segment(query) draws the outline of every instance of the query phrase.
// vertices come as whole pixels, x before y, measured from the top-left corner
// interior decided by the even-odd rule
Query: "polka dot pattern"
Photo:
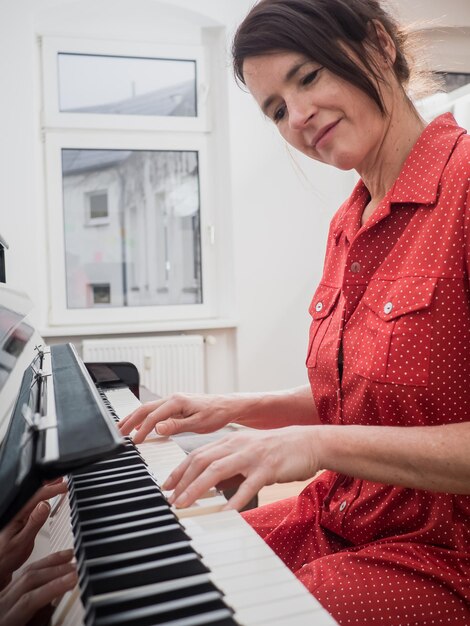
[[[323,277],[309,308],[312,319],[306,365],[316,405],[323,423],[403,426],[432,425],[468,421],[470,404],[470,139],[448,113],[428,125],[409,156],[394,185],[363,227],[360,219],[370,196],[361,180],[331,223]],[[426,492],[365,481],[325,471],[296,498],[245,513],[248,521],[341,625],[413,624],[462,626],[470,624],[470,496]]]

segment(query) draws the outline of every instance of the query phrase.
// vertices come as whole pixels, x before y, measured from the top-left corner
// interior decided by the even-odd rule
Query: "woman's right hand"
[[[138,429],[133,438],[135,443],[141,443],[154,428],[158,435],[171,436],[183,432],[207,433],[215,431],[238,419],[243,409],[244,403],[243,398],[235,396],[186,394],[179,393],[166,398],[144,404],[120,422],[119,427],[121,434],[126,435],[130,434],[134,428]]]

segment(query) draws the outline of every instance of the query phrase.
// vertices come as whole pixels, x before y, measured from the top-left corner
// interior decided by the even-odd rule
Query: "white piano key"
[[[303,612],[303,606],[308,605],[311,619],[313,613],[325,611],[321,606],[247,523],[234,511],[226,511],[222,514],[218,514],[195,520],[187,520],[186,527],[188,534],[194,533],[192,544],[201,554],[204,562],[211,570],[212,580],[222,588],[226,595],[226,600],[229,605],[235,608],[237,620],[244,624],[256,624],[262,615],[290,615]],[[281,597],[283,609],[274,614],[270,607]],[[278,588],[283,590],[277,594],[273,591],[276,581]],[[221,515],[226,519],[218,525],[217,519]],[[221,543],[217,541],[221,535],[226,540]],[[235,541],[230,535],[237,535]],[[244,558],[239,558],[242,551]],[[239,546],[240,542],[247,547]],[[254,605],[257,610],[251,610]]]
[[[315,619],[317,613],[320,614],[324,610],[318,602],[312,602],[313,597],[308,595],[297,595],[288,601],[284,599],[260,604],[254,606],[237,608],[236,613],[237,619],[246,626],[257,625],[262,621],[270,623],[273,619],[288,618],[293,623],[297,624],[296,619],[296,614],[301,614],[306,611],[311,611],[311,618]]]
[[[244,533],[239,536],[233,536],[229,537],[227,542],[219,543],[220,542],[203,541],[201,537],[197,543],[197,544],[203,550],[207,558],[212,554],[216,555],[228,551],[232,552],[236,551],[245,555],[250,551],[252,547],[261,546],[259,537],[253,536],[246,536]]]
[[[297,580],[292,580],[275,583],[270,579],[266,589],[263,589],[262,593],[263,603],[271,604],[278,601],[282,601],[294,599],[299,596],[303,595],[303,590],[299,588]],[[260,601],[260,594],[259,587],[254,588],[252,587],[236,592],[231,590],[228,597],[228,602],[236,606],[238,611],[242,609],[259,605]]]
[[[140,402],[129,389],[123,388],[119,389],[111,389],[106,391],[106,395],[119,419],[123,419],[129,414],[141,406]]]
[[[173,620],[160,624],[160,626],[208,626],[211,624],[220,620],[231,616],[230,610],[222,609],[220,610],[175,620]]]
[[[338,624],[330,614],[323,608],[313,614],[311,610],[308,610],[300,614],[295,613],[295,615],[289,616],[289,624],[295,624],[295,626],[338,626]],[[256,626],[287,626],[286,621],[286,616],[278,619],[272,619],[272,618],[262,621],[256,622]]]
[[[63,596],[54,612],[50,622],[50,626],[79,626],[85,623],[85,612],[80,597],[80,590],[77,585],[73,590],[67,593]]]

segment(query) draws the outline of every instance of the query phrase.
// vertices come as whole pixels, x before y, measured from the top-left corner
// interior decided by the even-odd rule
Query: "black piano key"
[[[146,519],[135,520],[112,526],[107,526],[96,529],[81,529],[80,533],[82,537],[83,541],[89,541],[100,540],[109,537],[118,537],[125,534],[133,532],[135,530],[142,530],[155,528],[167,525],[173,522],[177,523],[177,518],[171,511],[167,511],[167,515],[162,515],[158,517],[153,516]]]
[[[111,470],[106,470],[103,474],[102,472],[92,473],[74,479],[73,483],[75,488],[83,486],[90,485],[106,481],[107,480],[119,480],[117,479],[141,475],[148,475],[148,469],[140,463],[136,463],[135,465],[131,465],[124,468]]]
[[[168,506],[162,498],[160,506],[148,507],[145,502],[142,503],[133,510],[117,515],[105,515],[99,514],[93,518],[88,520],[81,519],[79,509],[75,509],[71,520],[72,528],[74,533],[79,533],[95,529],[108,528],[135,521],[141,520],[145,521],[151,518],[158,518],[170,514],[175,516],[174,512]]]
[[[146,464],[137,450],[131,450],[123,454],[117,455],[106,460],[86,467],[76,471],[72,474],[73,480],[77,479],[78,480],[90,477],[94,475],[100,475],[116,471],[123,471],[135,465],[146,467]]]
[[[72,504],[72,515],[79,517],[83,521],[88,521],[100,516],[105,515],[125,514],[148,506],[158,506],[168,503],[158,491],[149,493],[110,502],[103,502],[80,507],[80,510]]]
[[[125,498],[133,494],[142,493],[155,492],[161,493],[151,478],[149,479],[133,483],[134,487],[127,488],[125,484],[116,485],[109,488],[109,492],[102,493],[93,495],[89,495],[85,493],[79,492],[74,493],[74,497],[79,505],[83,504],[103,502]]]
[[[77,524],[82,530],[97,529],[104,527],[111,527],[127,521],[138,520],[140,519],[145,520],[151,517],[158,517],[162,515],[166,515],[171,511],[167,504],[155,507],[147,507],[141,510],[130,511],[124,514],[104,516],[91,520],[77,522]]]
[[[149,548],[111,555],[104,557],[100,557],[93,559],[88,559],[86,565],[90,573],[100,573],[132,565],[149,562],[156,562],[161,559],[185,553],[188,550],[193,550],[189,541],[182,541],[156,546]]]
[[[96,483],[84,485],[75,484],[74,489],[74,494],[78,501],[83,501],[87,498],[91,498],[95,500],[100,496],[105,496],[120,492],[124,490],[126,494],[130,492],[139,490],[144,487],[158,488],[152,478],[147,475],[139,475],[135,476],[131,476],[127,479],[120,478],[104,480]]]
[[[157,625],[160,626],[239,626],[239,622],[234,619],[231,611],[227,609],[223,609],[212,612],[194,615],[180,619],[163,622]],[[90,622],[87,622],[86,626],[90,626]]]
[[[123,467],[130,464],[135,463],[136,459],[142,460],[142,458],[135,448],[133,450],[130,446],[129,449],[110,459],[89,465],[76,471],[71,474],[72,477],[76,475],[77,477],[97,471]]]
[[[227,610],[221,610],[205,614],[179,620],[162,623],[160,626],[236,626],[240,624],[233,617],[231,611]]]
[[[85,552],[86,558],[94,558],[102,556],[151,547],[165,543],[172,543],[188,539],[188,537],[184,532],[179,524],[173,523],[162,527],[125,534],[116,538],[112,537],[91,541],[82,541],[82,547]]]
[[[230,615],[230,611],[223,602],[220,592],[216,591],[212,591],[207,593],[189,597],[174,601],[164,602],[160,604],[154,604],[136,609],[102,617],[96,617],[95,626],[114,626],[120,624],[127,624],[132,623],[133,626],[156,626],[173,620],[173,621],[187,617],[192,617],[196,614],[209,614],[219,611],[223,611],[226,617]]]
[[[140,586],[163,582],[200,574],[207,573],[209,570],[191,549],[187,549],[181,554],[155,561],[114,569],[99,573],[89,572],[89,583],[92,594],[97,595],[114,592]]]
[[[117,594],[111,599],[107,601],[94,603],[94,608],[96,615],[101,617],[148,606],[152,603],[157,603],[175,601],[188,597],[212,592],[215,588],[214,584],[208,579],[204,582],[200,582],[201,576],[195,576],[188,579],[189,584],[192,579],[196,581],[188,586],[170,589],[161,594],[155,594],[155,586],[149,586],[135,594]],[[123,599],[122,595],[126,596]]]

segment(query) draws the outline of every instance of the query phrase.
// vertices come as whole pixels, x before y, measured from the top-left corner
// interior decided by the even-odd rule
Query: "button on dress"
[[[398,178],[365,225],[361,226],[361,216],[370,198],[362,180],[332,220],[327,245],[324,272],[309,309],[312,317],[307,356],[308,376],[320,419],[325,424],[350,424],[394,426],[428,426],[469,421],[470,410],[470,138],[448,113],[428,124],[407,159]],[[438,493],[382,484],[324,471],[296,498],[280,501],[243,514],[247,520],[341,625],[412,624],[464,626],[470,624],[470,496]]]

